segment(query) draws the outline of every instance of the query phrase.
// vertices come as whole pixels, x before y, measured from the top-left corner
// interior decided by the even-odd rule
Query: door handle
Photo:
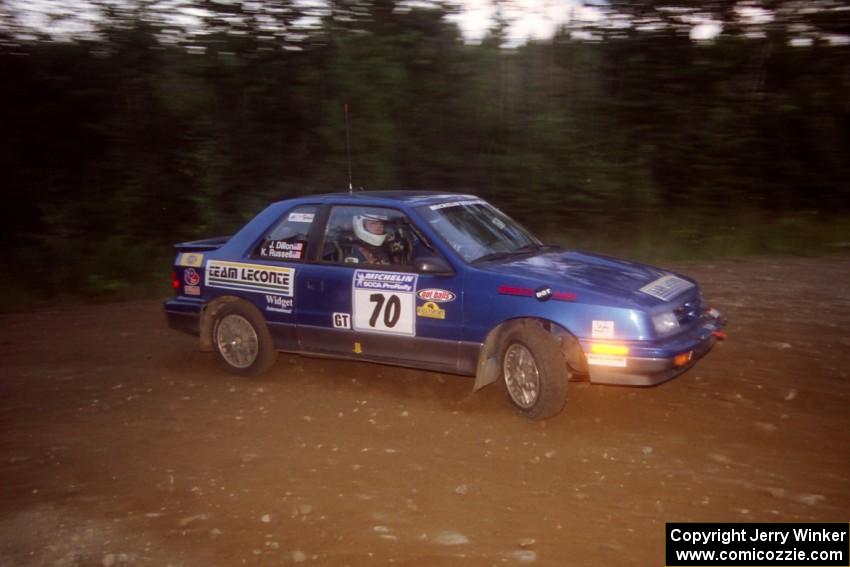
[[[323,289],[323,280],[309,279],[307,282],[307,290],[322,291]]]

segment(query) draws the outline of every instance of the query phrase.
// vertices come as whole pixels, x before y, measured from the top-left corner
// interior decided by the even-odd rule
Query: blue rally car
[[[723,320],[717,311],[707,306],[694,280],[654,267],[545,244],[503,213],[476,196],[433,192],[379,191],[310,196],[273,203],[233,236],[179,244],[172,281],[176,295],[164,303],[170,326],[199,335],[201,350],[214,351],[222,365],[236,374],[256,375],[272,367],[279,351],[358,360],[475,376],[475,390],[498,380],[519,413],[536,420],[553,416],[564,407],[569,380],[584,377],[594,383],[645,386],[658,384],[688,369],[722,337]]]

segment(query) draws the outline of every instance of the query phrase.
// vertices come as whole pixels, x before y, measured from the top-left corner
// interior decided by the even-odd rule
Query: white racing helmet
[[[386,217],[373,214],[364,214],[353,216],[353,229],[357,238],[373,246],[381,246],[384,242],[387,236],[383,227],[383,222],[386,221]],[[377,221],[381,223],[380,233],[375,232],[367,227],[367,223],[371,224]]]

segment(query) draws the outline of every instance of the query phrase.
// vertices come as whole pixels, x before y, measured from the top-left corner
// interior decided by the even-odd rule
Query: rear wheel
[[[242,375],[251,376],[260,374],[271,368],[277,357],[267,325],[257,310],[247,305],[236,302],[224,306],[216,313],[212,333],[213,345],[218,360],[228,371]]]
[[[506,333],[502,345],[502,378],[501,382],[517,412],[530,419],[541,420],[554,416],[562,410],[566,403],[567,389],[570,373],[560,347],[559,340],[533,322],[517,326]]]

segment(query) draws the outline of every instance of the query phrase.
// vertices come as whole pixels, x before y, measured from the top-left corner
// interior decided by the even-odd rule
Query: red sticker
[[[422,300],[428,302],[444,303],[454,301],[457,296],[452,292],[447,290],[431,288],[420,290],[416,295]]]
[[[498,289],[498,293],[502,295],[509,295],[527,297],[535,297],[535,291],[530,288],[516,287],[515,286],[501,285]],[[549,297],[547,294],[546,298],[562,301],[573,301],[577,300],[577,294],[570,292],[553,291]]]
[[[498,294],[531,297],[535,294],[531,288],[523,288],[503,285],[498,288]]]
[[[565,301],[574,301],[577,299],[577,295],[575,293],[563,292],[554,292],[552,298],[556,300]]]
[[[197,286],[200,281],[200,276],[194,268],[187,268],[184,272],[184,281],[187,285],[192,286]]]

